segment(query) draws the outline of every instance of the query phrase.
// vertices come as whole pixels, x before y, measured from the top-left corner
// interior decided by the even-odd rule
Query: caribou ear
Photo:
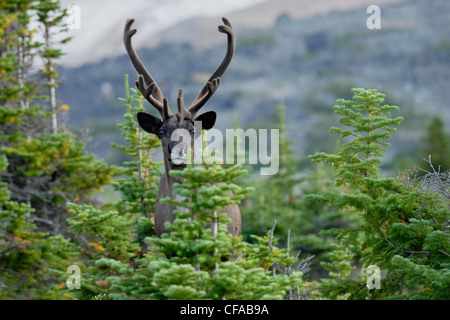
[[[203,122],[202,123],[202,130],[207,130],[211,129],[214,125],[216,121],[216,112],[212,111],[211,111],[204,113],[195,118],[194,122],[199,121]]]
[[[160,127],[161,127],[163,122],[158,118],[151,115],[147,113],[141,112],[140,111],[137,115],[138,122],[141,128],[145,131],[153,134],[158,135]]]

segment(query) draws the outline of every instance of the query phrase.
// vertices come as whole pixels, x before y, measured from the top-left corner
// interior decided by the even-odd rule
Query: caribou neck
[[[165,162],[165,172],[162,177],[164,180],[165,178],[167,182],[166,187],[167,185],[167,192],[171,199],[175,199],[173,192],[173,184],[176,183],[180,183],[180,185],[183,181],[183,178],[171,176],[170,173],[171,169],[168,163]]]

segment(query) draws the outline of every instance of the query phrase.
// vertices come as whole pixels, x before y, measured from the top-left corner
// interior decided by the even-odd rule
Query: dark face
[[[157,136],[161,141],[163,149],[164,159],[169,168],[178,170],[186,167],[188,160],[188,149],[194,150],[194,141],[200,134],[202,129],[208,130],[212,128],[216,119],[216,112],[210,111],[198,116],[194,121],[190,119],[184,119],[181,124],[178,123],[178,119],[175,115],[164,121],[164,122],[157,118],[147,113],[139,112],[137,116],[140,127],[144,130]],[[201,120],[201,127],[199,126]]]
[[[162,144],[165,159],[167,159],[171,169],[182,169],[186,166],[188,158],[188,151],[189,149],[193,150],[193,146],[195,137],[195,133],[194,122],[191,120],[183,120],[183,123],[179,127],[176,118],[175,116],[162,123],[157,135],[160,139]]]

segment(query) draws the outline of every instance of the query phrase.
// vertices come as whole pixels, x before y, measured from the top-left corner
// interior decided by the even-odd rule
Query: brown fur
[[[156,202],[154,219],[156,235],[159,237],[164,233],[168,233],[171,231],[166,228],[165,223],[170,221],[172,224],[176,217],[172,210],[177,209],[175,205],[160,203],[159,199],[167,197],[174,199],[172,187],[174,182],[182,183],[182,179],[170,176],[170,183],[165,172],[160,181],[157,198],[159,200]],[[233,222],[227,224],[228,232],[234,236],[239,236],[241,231],[241,216],[239,207],[236,205],[230,205],[223,210]],[[208,225],[209,229],[212,226]]]

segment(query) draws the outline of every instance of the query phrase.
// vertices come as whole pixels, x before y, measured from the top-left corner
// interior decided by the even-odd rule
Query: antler
[[[179,89],[177,100],[178,111],[177,116],[177,125],[180,127],[184,119],[188,115],[188,111],[185,109],[184,105],[183,90],[181,89]]]
[[[186,110],[184,106],[183,95],[181,88],[178,97],[178,107],[179,111],[177,115],[179,123],[186,117],[193,119],[198,112],[214,94],[220,84],[221,78],[231,62],[234,55],[236,35],[230,23],[226,18],[222,18],[224,25],[220,25],[218,28],[219,31],[227,34],[227,49],[226,54],[218,68],[212,74],[190,107]],[[156,82],[139,58],[137,53],[133,47],[131,41],[132,36],[138,31],[135,29],[129,30],[135,19],[128,19],[125,25],[123,39],[125,47],[132,62],[139,75],[136,86],[142,94],[159,112],[164,120],[174,116],[169,108],[167,100],[163,95]]]
[[[135,29],[130,30],[131,26],[135,20],[133,19],[128,19],[125,25],[123,37],[123,41],[128,54],[139,76],[138,80],[135,82],[136,86],[141,93],[159,112],[164,120],[169,118],[173,115],[168,106],[167,100],[162,93],[156,82],[139,58],[137,53],[133,47],[131,41],[132,36],[138,31]]]
[[[197,97],[187,111],[192,115],[192,120],[198,112],[212,96],[215,92],[220,84],[221,78],[231,62],[234,55],[235,48],[235,44],[236,36],[232,27],[229,21],[224,17],[222,19],[224,25],[219,25],[218,30],[221,32],[227,34],[227,49],[226,54],[218,68],[212,74],[202,89]]]

